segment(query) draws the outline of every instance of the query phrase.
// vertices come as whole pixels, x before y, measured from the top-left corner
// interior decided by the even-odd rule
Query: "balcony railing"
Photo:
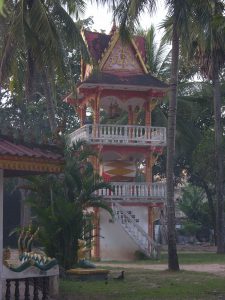
[[[165,146],[166,144],[166,128],[162,127],[139,126],[121,125],[96,125],[90,124],[92,125],[86,125],[80,128],[69,135],[70,143],[76,142],[79,140],[83,140],[87,141],[92,144],[114,144],[144,146],[142,145]]]
[[[97,191],[96,193],[101,196],[105,199],[111,200],[134,201],[147,202],[151,201],[156,202],[162,202],[165,200],[166,196],[166,184],[164,183],[146,183],[142,182],[138,183],[137,182],[133,183],[127,182],[111,182],[110,185],[111,183],[112,190],[108,189],[102,189]]]

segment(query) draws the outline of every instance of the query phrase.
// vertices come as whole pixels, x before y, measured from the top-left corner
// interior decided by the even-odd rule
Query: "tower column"
[[[130,104],[128,107],[128,125],[132,125],[133,123],[133,114],[132,107]]]
[[[82,106],[79,110],[80,124],[81,128],[85,123],[86,115],[86,105]]]
[[[146,101],[145,110],[145,125],[147,126],[151,126],[151,103],[149,100],[147,103]]]
[[[152,170],[153,160],[152,153],[151,153],[147,155],[146,160],[146,182],[151,183],[152,181]]]
[[[94,100],[94,106],[93,104],[94,108],[93,110],[94,114],[94,125],[96,125],[100,123],[100,100],[101,90],[99,89]]]

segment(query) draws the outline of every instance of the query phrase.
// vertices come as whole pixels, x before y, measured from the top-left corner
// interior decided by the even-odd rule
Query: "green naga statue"
[[[7,260],[7,264],[6,264],[8,268],[15,272],[21,272],[30,267],[31,266],[37,267],[39,269],[43,271],[46,271],[58,264],[56,259],[55,258],[51,258],[46,255],[43,253],[38,253],[32,250],[33,243],[37,237],[39,232],[39,227],[35,230],[34,231],[31,225],[27,228],[29,229],[22,228],[18,240],[18,244],[19,256],[20,264],[18,265],[11,265]]]

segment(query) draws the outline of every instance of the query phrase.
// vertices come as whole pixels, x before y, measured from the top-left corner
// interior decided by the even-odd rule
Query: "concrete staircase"
[[[160,247],[160,245],[155,242],[143,229],[136,221],[134,217],[130,214],[127,211],[123,206],[118,203],[114,201],[112,201],[112,208],[114,216],[114,221],[120,224],[124,231],[130,236],[140,249],[142,251],[150,258],[155,258],[159,257]]]

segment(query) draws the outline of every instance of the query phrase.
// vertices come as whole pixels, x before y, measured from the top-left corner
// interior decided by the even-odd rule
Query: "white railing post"
[[[157,145],[161,145],[165,146],[166,142],[166,129],[162,127],[137,126],[133,125],[117,125],[99,124],[91,125],[85,125],[75,131],[69,135],[70,141],[71,143],[83,139],[91,143],[114,144],[127,144],[131,145],[135,144],[136,146],[148,144]]]
[[[166,195],[166,183],[157,183],[159,182],[154,183],[140,182],[142,183],[132,182],[134,183],[128,182],[112,182],[109,184],[111,184],[113,191],[111,191],[108,189],[103,189],[99,191],[99,194],[109,199],[115,198],[123,200],[126,199],[130,201],[132,201],[132,199],[136,201],[156,201],[157,198],[161,203],[163,201]]]

